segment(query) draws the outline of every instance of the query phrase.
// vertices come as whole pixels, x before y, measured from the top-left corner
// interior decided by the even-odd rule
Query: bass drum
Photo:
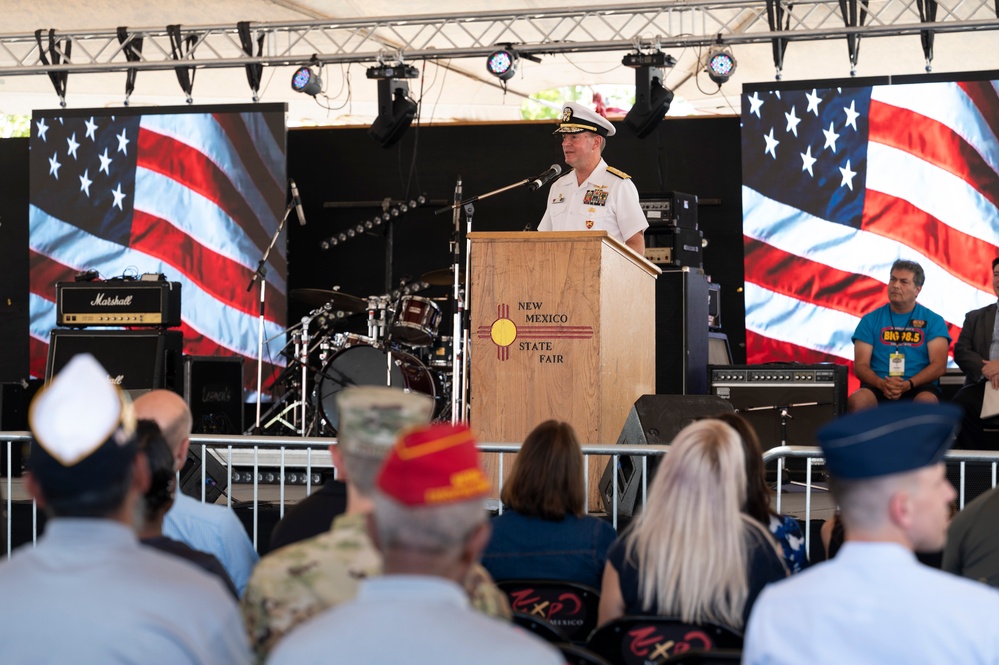
[[[327,362],[317,380],[319,408],[325,420],[335,432],[339,426],[337,403],[337,394],[348,386],[386,386],[387,364],[386,352],[381,346],[357,345],[342,349]],[[418,359],[405,352],[395,350],[390,353],[392,362],[390,386],[408,391],[423,393],[434,399],[434,409],[436,415],[439,398],[432,375]]]

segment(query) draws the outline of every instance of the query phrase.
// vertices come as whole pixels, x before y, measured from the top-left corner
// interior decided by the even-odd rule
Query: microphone
[[[562,168],[557,164],[552,164],[549,169],[537,176],[528,183],[527,184],[527,188],[531,191],[535,191],[549,182],[553,179],[561,174]]]
[[[296,183],[293,179],[289,179],[292,198],[292,202],[295,206],[297,215],[301,226],[305,226],[306,224],[302,203]]]

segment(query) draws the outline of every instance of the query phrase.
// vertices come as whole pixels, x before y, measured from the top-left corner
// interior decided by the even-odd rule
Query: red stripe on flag
[[[850,314],[858,317],[886,303],[886,284],[872,278],[835,269],[823,264],[784,251],[750,237],[744,237],[746,276],[746,281],[789,297]]]
[[[29,254],[29,268],[31,292],[50,301],[55,303],[55,283],[60,282],[73,281],[78,271],[32,249]]]
[[[270,212],[272,216],[279,217],[283,212],[283,207],[286,191],[283,183],[276,183],[257,150],[242,150],[240,153],[246,173],[250,176],[257,190],[263,194],[263,198],[271,208]],[[234,146],[254,146],[254,139],[249,132],[245,123],[241,117],[231,113],[212,115],[215,120],[229,139],[229,143]]]
[[[984,81],[962,82],[957,84],[972,101],[979,110],[982,118],[988,125],[993,136],[999,137],[999,100],[999,93],[991,82]]]
[[[49,344],[30,335],[29,342],[29,372],[32,377],[41,379],[45,378],[45,374]]]
[[[997,253],[996,245],[979,239],[948,226],[907,201],[868,189],[864,205],[862,229],[896,241],[932,258],[934,262],[959,279],[981,290],[992,291],[991,272],[986,273],[982,266],[990,266]]]
[[[131,247],[164,261],[183,273],[204,291],[222,302],[250,315],[259,315],[259,288],[247,291],[246,286],[250,283],[253,271],[205,247],[167,221],[137,210],[133,217]],[[267,284],[265,318],[283,325],[286,315],[284,295]]]
[[[869,138],[871,142],[887,145],[911,154],[967,182],[995,205],[999,205],[999,177],[989,164],[984,160],[976,149],[950,127],[938,121],[910,111],[872,100],[869,121]]]
[[[161,174],[174,180],[214,203],[240,225],[257,246],[263,248],[269,245],[270,237],[259,224],[257,216],[226,174],[204,154],[191,146],[143,127],[138,136],[137,166]],[[286,274],[287,266],[284,257],[274,251],[268,259],[281,274]]]

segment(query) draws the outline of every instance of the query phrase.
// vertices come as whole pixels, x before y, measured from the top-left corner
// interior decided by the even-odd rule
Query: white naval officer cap
[[[561,113],[559,126],[554,133],[577,133],[585,131],[589,131],[604,137],[613,136],[616,132],[614,125],[605,118],[588,108],[575,102],[565,102]]]

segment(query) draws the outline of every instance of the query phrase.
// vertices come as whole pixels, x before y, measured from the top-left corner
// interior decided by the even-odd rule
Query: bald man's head
[[[178,464],[182,465],[186,457],[193,421],[191,411],[182,397],[172,391],[159,389],[151,391],[140,396],[134,403],[137,418],[152,420],[157,423]]]

